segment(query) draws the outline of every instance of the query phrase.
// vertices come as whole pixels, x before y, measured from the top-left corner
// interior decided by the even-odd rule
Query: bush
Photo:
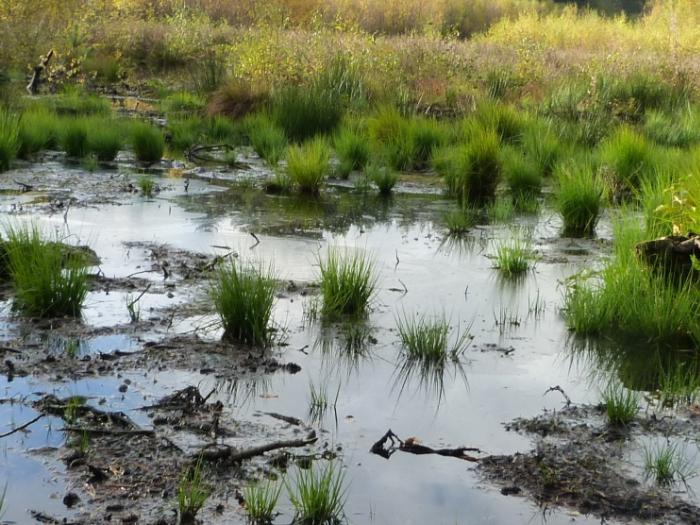
[[[239,261],[233,259],[217,270],[211,292],[213,302],[224,329],[224,338],[252,345],[264,346],[270,343],[272,334],[270,324],[275,295],[275,283],[272,268],[264,269],[251,266],[246,267]]]
[[[147,163],[159,162],[163,155],[165,144],[162,132],[157,128],[149,124],[141,122],[134,125],[131,130],[131,143],[137,160]]]
[[[333,91],[317,86],[289,86],[282,89],[274,95],[272,102],[272,113],[274,122],[282,128],[289,139],[296,142],[300,142],[317,135],[330,134],[338,127],[343,115],[343,109],[340,96]]]
[[[287,154],[287,172],[292,182],[298,189],[301,193],[317,194],[327,175],[329,164],[329,149],[325,141],[320,138],[315,138],[298,146],[294,145],[289,147]]]
[[[603,203],[603,185],[590,163],[584,162],[579,164],[573,163],[561,166],[557,171],[557,178],[558,186],[556,194],[556,205],[564,224],[564,234],[568,236],[591,236],[595,229]]]
[[[20,140],[19,135],[20,127],[19,118],[14,114],[5,109],[0,108],[0,172],[9,169],[19,150],[20,146]]]

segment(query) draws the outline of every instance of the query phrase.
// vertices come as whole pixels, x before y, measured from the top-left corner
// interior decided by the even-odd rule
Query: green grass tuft
[[[218,269],[210,292],[215,308],[224,328],[224,338],[234,341],[256,346],[266,346],[271,342],[272,336],[271,325],[272,311],[275,295],[275,282],[272,268],[255,267],[251,265],[246,265],[236,260],[231,260]]]
[[[61,121],[60,138],[61,146],[67,156],[75,158],[82,158],[89,152],[88,145],[88,128],[86,119],[82,118],[72,118]]]
[[[504,275],[508,277],[516,277],[521,275],[532,267],[536,254],[533,249],[531,240],[518,233],[511,240],[500,242],[496,248],[496,268]]]
[[[659,158],[657,149],[644,138],[641,134],[629,127],[622,127],[601,145],[601,159],[603,164],[611,173],[614,193],[627,192],[637,189],[644,178],[652,175],[658,164]]]
[[[330,154],[328,145],[324,139],[318,137],[299,145],[294,145],[290,146],[287,152],[287,172],[290,179],[300,192],[310,194],[318,194],[320,189],[326,178],[329,168],[329,162]]]
[[[394,187],[399,179],[398,175],[388,166],[381,167],[376,164],[370,164],[365,169],[365,176],[375,184],[379,191],[380,195],[387,196],[391,194]]]
[[[193,467],[187,468],[180,481],[177,494],[178,506],[180,517],[180,523],[195,523],[196,514],[201,510],[210,494],[210,490],[206,486],[202,478],[202,460],[200,459]]]
[[[108,120],[93,120],[88,123],[88,128],[87,148],[89,152],[94,153],[99,161],[111,161],[115,159],[123,145],[121,130],[116,122]]]
[[[601,393],[602,401],[609,424],[615,426],[625,426],[633,421],[637,413],[639,406],[639,396],[636,392],[626,389],[623,385],[611,384]]]
[[[268,165],[272,167],[276,166],[284,155],[287,145],[287,139],[283,129],[272,122],[269,117],[263,114],[260,114],[247,118],[245,125],[250,142],[255,151]]]
[[[449,321],[444,314],[430,318],[426,315],[410,316],[404,313],[403,317],[397,317],[396,324],[402,346],[408,360],[423,362],[427,364],[438,365],[444,364],[448,359],[458,360],[468,346],[470,339],[469,331],[458,334],[451,342],[451,329]]]
[[[337,172],[342,178],[347,178],[351,171],[362,170],[369,160],[370,150],[369,144],[366,137],[353,129],[343,128],[336,136],[334,140],[335,151],[339,161]]]
[[[360,251],[348,251],[342,252],[335,248],[330,248],[325,259],[319,259],[320,273],[321,278],[320,287],[323,304],[322,309],[322,315],[327,319],[332,320],[344,316],[361,317],[366,315],[371,300],[375,293],[376,285],[375,264],[369,257]]]
[[[343,471],[334,463],[330,462],[325,468],[313,466],[307,469],[299,469],[296,475],[294,489],[288,486],[289,498],[296,511],[297,516],[295,521],[311,525],[323,525],[341,522],[343,515],[346,496],[345,479]]]
[[[274,484],[268,480],[265,484],[257,483],[248,486],[244,489],[243,494],[246,512],[250,521],[254,525],[266,525],[271,523],[276,514],[276,508],[283,485],[280,483]]]
[[[19,136],[20,128],[20,120],[15,114],[6,109],[0,107],[0,172],[7,170],[10,168],[12,162],[16,157],[20,149],[20,140]]]
[[[56,114],[42,107],[38,107],[22,114],[20,123],[19,136],[20,147],[18,153],[20,157],[25,159],[42,150],[54,148],[58,145],[58,135],[59,123]]]
[[[13,228],[9,227],[6,231],[7,242],[5,247],[10,277],[14,291],[14,308],[27,316],[46,318],[63,317],[78,317],[88,292],[85,260],[73,251],[67,249],[57,242],[50,242],[42,238],[36,227]]]
[[[138,160],[145,163],[152,163],[159,162],[163,155],[165,144],[164,137],[160,129],[144,122],[140,122],[132,126],[131,131],[131,144],[135,155]]]
[[[320,85],[310,86],[287,86],[274,95],[272,105],[272,116],[276,124],[282,128],[289,139],[296,142],[301,142],[316,136],[333,133],[338,126],[343,116],[342,98],[336,91]]]
[[[137,184],[142,194],[146,197],[151,198],[155,191],[156,185],[152,178],[145,175],[138,178]]]
[[[589,162],[582,163],[572,163],[560,166],[557,171],[556,207],[564,222],[564,235],[575,237],[593,235],[603,204],[603,196],[604,188],[602,183]]]
[[[679,481],[686,485],[688,479],[694,475],[693,461],[686,457],[684,448],[677,443],[666,442],[663,446],[647,447],[644,448],[644,470],[645,476],[649,479],[653,479],[657,485],[664,487],[668,487]]]
[[[502,160],[503,158],[502,167],[503,176],[508,185],[511,194],[514,201],[518,201],[530,199],[539,195],[543,184],[542,173],[537,163],[517,150],[508,149],[503,151]]]

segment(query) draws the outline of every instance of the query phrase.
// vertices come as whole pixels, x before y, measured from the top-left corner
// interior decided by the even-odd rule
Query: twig
[[[130,308],[140,300],[148,291],[151,287],[153,283],[149,283],[143,291],[132,301],[128,303],[127,307]]]
[[[395,250],[395,257],[396,259],[395,270],[397,269],[400,262],[398,255],[398,250]]]
[[[250,232],[250,235],[255,239],[256,243],[249,248],[252,249],[256,247],[256,246],[260,244],[260,240],[259,239],[254,232]]]
[[[13,178],[13,182],[18,185],[22,187],[21,191],[24,192],[28,192],[33,190],[33,185],[28,184],[20,182]]]
[[[570,398],[566,393],[561,386],[557,385],[552,387],[551,387],[546,390],[543,395],[545,395],[549,393],[550,392],[556,391],[560,392],[565,399],[566,405],[567,407],[571,405],[573,403],[572,402]]]
[[[0,434],[0,438],[4,438],[9,436],[15,433],[25,429],[40,419],[44,417],[44,414],[41,414],[24,424],[17,427],[11,431],[7,432],[3,434]]]
[[[281,420],[292,425],[299,426],[303,424],[302,420],[295,417],[285,415],[273,412],[265,412],[265,414],[273,418]]]
[[[60,429],[60,431],[85,433],[99,435],[110,435],[125,436],[136,435],[155,436],[155,430],[139,429],[128,430],[118,429],[94,428],[74,426],[67,426]]]
[[[408,289],[405,284],[401,279],[398,279],[398,280],[403,287],[404,291],[404,295],[406,295],[408,293]]]

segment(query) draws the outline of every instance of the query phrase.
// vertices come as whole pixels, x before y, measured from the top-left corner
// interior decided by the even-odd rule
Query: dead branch
[[[21,192],[29,192],[33,190],[33,185],[28,184],[18,181],[15,179],[13,179],[13,182],[21,187]]]
[[[404,441],[400,438],[389,429],[382,438],[371,446],[370,452],[381,456],[388,460],[397,450],[417,455],[434,454],[447,457],[453,457],[467,461],[474,462],[478,462],[480,459],[465,453],[470,452],[482,453],[480,449],[471,447],[462,447],[450,449],[435,449],[418,443],[414,438],[410,438]]]
[[[273,418],[278,419],[292,425],[298,426],[303,425],[303,421],[295,417],[285,415],[273,412],[265,412],[265,414]]]
[[[561,386],[557,385],[552,387],[551,387],[546,390],[543,395],[545,395],[551,392],[556,391],[561,393],[565,400],[566,406],[571,406],[572,402],[570,398],[566,393]]]
[[[46,68],[54,53],[54,49],[51,49],[40,63],[40,64],[34,67],[32,78],[26,88],[30,95],[35,95],[38,91],[39,86],[41,82],[41,75]]]
[[[136,435],[155,436],[155,431],[151,430],[143,429],[126,430],[120,429],[96,428],[75,426],[67,426],[60,429],[61,431],[70,432],[76,432],[97,435],[135,436]]]
[[[204,447],[200,452],[193,456],[193,461],[199,461],[200,458],[206,461],[226,461],[232,463],[238,462],[258,456],[270,451],[285,448],[296,448],[310,445],[317,441],[316,433],[313,430],[306,438],[274,442],[263,445],[239,451],[227,445],[216,445]]]
[[[41,414],[24,424],[17,427],[11,431],[7,432],[3,434],[0,434],[0,438],[4,438],[9,436],[15,433],[25,429],[40,419],[44,417],[44,414]]]

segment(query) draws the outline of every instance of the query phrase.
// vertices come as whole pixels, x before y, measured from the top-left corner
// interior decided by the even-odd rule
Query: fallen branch
[[[453,457],[467,461],[474,462],[478,462],[479,458],[466,454],[466,452],[475,452],[480,453],[481,449],[470,447],[462,447],[450,449],[436,449],[417,443],[414,438],[410,438],[405,441],[402,440],[389,429],[382,438],[371,446],[370,452],[381,456],[388,460],[397,450],[417,455],[434,454],[447,457]]]
[[[98,435],[106,435],[129,436],[136,435],[155,436],[155,431],[151,430],[143,429],[126,430],[118,429],[96,428],[73,426],[68,426],[60,429],[60,431],[71,432],[77,432]]]
[[[565,400],[566,406],[571,406],[572,402],[570,398],[566,393],[561,386],[557,385],[552,387],[551,387],[546,390],[543,395],[545,395],[551,392],[556,391],[561,393]]]
[[[28,184],[18,181],[15,179],[13,179],[13,182],[21,187],[21,191],[24,192],[28,192],[33,190],[33,185]]]
[[[0,434],[0,439],[3,438],[7,437],[15,433],[25,429],[40,419],[44,417],[44,414],[41,414],[24,424],[17,427],[11,431],[7,432],[3,434]]]
[[[303,421],[299,419],[294,417],[272,412],[265,412],[265,414],[273,418],[283,421],[292,425],[298,426],[303,425]]]
[[[315,443],[318,439],[315,432],[312,431],[306,438],[275,442],[239,451],[227,445],[216,445],[204,447],[200,452],[193,457],[194,462],[201,459],[207,461],[227,461],[233,463],[238,462],[258,456],[270,451],[285,448],[294,448],[306,446]]]
[[[51,49],[44,58],[39,65],[35,66],[34,68],[32,77],[29,83],[26,87],[27,90],[30,95],[35,95],[38,91],[39,86],[41,82],[41,75],[44,71],[48,65],[54,53],[54,49]]]

